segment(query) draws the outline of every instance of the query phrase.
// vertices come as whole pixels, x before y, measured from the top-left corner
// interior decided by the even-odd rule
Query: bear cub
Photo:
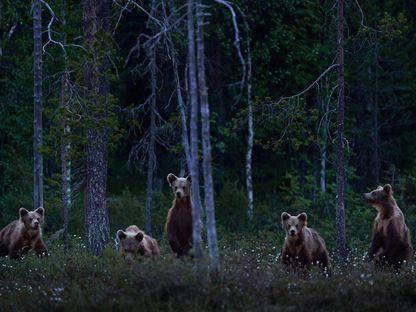
[[[397,270],[404,261],[408,263],[411,259],[413,251],[411,241],[410,232],[406,225],[403,213],[397,204],[393,196],[393,191],[390,183],[383,186],[385,187],[380,186],[376,189],[368,193],[363,193],[363,200],[367,203],[372,205],[379,211],[374,222],[372,234],[372,240],[369,251],[369,261],[374,260],[376,265],[386,265],[395,267]]]
[[[8,255],[10,259],[20,259],[32,248],[39,257],[48,256],[48,251],[43,241],[41,227],[44,217],[44,208],[40,207],[33,211],[29,211],[24,208],[19,208],[19,219],[12,222],[5,227],[0,232],[0,256],[4,256]]]
[[[324,240],[322,238],[314,229],[307,227],[307,213],[302,213],[296,216],[292,216],[285,211],[281,216],[282,227],[286,234],[282,252],[282,260],[285,265],[297,266],[308,270],[312,264],[316,264],[323,269],[329,269],[330,264],[330,260]]]
[[[127,263],[132,263],[136,254],[142,255],[142,256],[155,258],[160,256],[160,252],[159,247],[156,240],[143,232],[136,225],[132,225],[127,227],[125,231],[121,230],[121,229],[117,231],[117,238],[119,239],[121,247],[120,248],[123,256]]]
[[[179,178],[171,173],[167,176],[167,180],[173,192],[174,196],[173,204],[168,213],[165,228],[168,241],[173,252],[179,258],[188,255],[190,249],[192,245],[192,239],[193,223],[192,214],[191,191],[191,176],[184,178]]]

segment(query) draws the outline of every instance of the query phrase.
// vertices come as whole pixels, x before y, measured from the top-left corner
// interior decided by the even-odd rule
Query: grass
[[[398,275],[393,272],[375,270],[372,265],[364,262],[362,252],[353,251],[348,264],[344,268],[333,264],[333,273],[329,276],[324,276],[317,270],[313,270],[306,276],[294,273],[287,273],[279,262],[279,250],[273,245],[273,239],[260,245],[255,239],[240,237],[239,240],[232,238],[222,242],[221,254],[222,262],[220,271],[211,275],[202,269],[197,272],[194,264],[190,261],[177,261],[169,255],[167,246],[162,243],[162,257],[159,261],[144,260],[138,261],[132,266],[125,265],[118,252],[109,247],[101,257],[90,256],[85,250],[80,239],[74,239],[72,249],[66,254],[58,244],[50,246],[51,256],[47,259],[39,259],[31,254],[21,262],[0,258],[0,308],[5,311],[41,310],[78,311],[90,310],[109,311],[137,310],[144,311],[321,311],[358,310],[362,311],[409,310],[413,309],[416,303],[416,277],[411,267]]]

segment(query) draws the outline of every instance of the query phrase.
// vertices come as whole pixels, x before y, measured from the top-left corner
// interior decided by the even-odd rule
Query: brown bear
[[[33,211],[29,211],[24,208],[20,208],[19,211],[20,218],[10,223],[0,231],[0,255],[4,256],[8,255],[10,259],[20,259],[31,249],[33,249],[39,257],[48,256],[48,251],[43,241],[41,227],[44,217],[44,208],[40,207]]]
[[[381,186],[369,193],[364,193],[363,198],[365,202],[374,206],[378,211],[373,227],[372,242],[369,251],[369,261],[375,260],[376,265],[387,265],[399,268],[402,263],[410,261],[413,253],[411,241],[410,232],[405,223],[404,215],[398,206],[393,196],[393,191],[390,184],[387,184],[382,187]]]
[[[324,240],[322,238],[314,229],[307,227],[307,213],[302,213],[296,216],[292,216],[285,211],[281,216],[282,227],[286,232],[285,240],[282,251],[282,260],[285,265],[297,266],[308,270],[313,263],[325,270],[330,268],[330,260]]]
[[[147,257],[156,258],[160,256],[160,252],[159,247],[156,240],[146,234],[142,231],[135,225],[130,225],[132,226],[127,227],[125,231],[121,230],[121,229],[117,231],[117,238],[119,239],[121,252],[123,256],[127,263],[132,263],[136,254],[138,254]]]
[[[191,195],[191,176],[184,178],[179,178],[171,173],[167,176],[167,180],[172,190],[175,197],[172,206],[168,212],[167,219],[165,226],[166,234],[171,248],[178,258],[188,255],[190,249],[192,244],[192,235],[193,227]]]

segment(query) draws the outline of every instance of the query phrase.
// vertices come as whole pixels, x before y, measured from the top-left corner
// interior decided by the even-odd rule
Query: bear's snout
[[[176,195],[179,199],[180,197],[181,199],[182,193],[178,191],[177,193],[176,191]]]
[[[296,234],[296,231],[293,229],[290,230],[290,235],[293,236]]]
[[[371,201],[371,195],[367,193],[363,193],[362,196],[362,200],[365,202],[370,203]]]

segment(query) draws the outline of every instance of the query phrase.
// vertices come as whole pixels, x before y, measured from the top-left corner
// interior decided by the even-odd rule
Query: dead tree
[[[43,206],[43,157],[41,153],[41,150],[43,142],[42,131],[42,78],[43,80],[42,71],[42,31],[41,0],[33,0],[33,28],[34,50],[34,143],[33,147],[34,165],[34,206],[35,208]]]
[[[110,28],[110,0],[104,0],[99,1],[93,0],[86,0],[84,3],[84,44],[89,53],[88,59],[84,65],[84,78],[87,91],[87,117],[86,172],[85,207],[85,225],[86,245],[89,251],[95,254],[100,254],[104,249],[109,240],[109,223],[106,202],[107,178],[108,138],[108,128],[105,124],[108,116],[108,84],[106,73],[110,64],[106,51],[100,51],[96,40],[103,40],[96,37],[98,31],[102,35],[109,34]]]
[[[207,231],[208,245],[211,269],[216,270],[219,266],[219,259],[216,226],[215,213],[214,192],[212,170],[212,158],[210,136],[210,113],[208,99],[208,92],[206,84],[205,69],[204,39],[203,24],[203,12],[202,5],[199,1],[197,5],[197,53],[198,75],[199,94],[201,118],[203,161],[205,203],[205,207],[207,223]]]
[[[195,6],[193,0],[188,0],[187,2],[188,8],[187,6],[188,52],[188,72],[190,101],[190,140],[191,162],[191,168],[190,168],[192,180],[192,201],[193,223],[193,246],[195,253],[195,257],[198,259],[202,259],[203,255],[202,250],[201,227],[201,220],[202,210],[200,197],[199,182],[198,135],[198,91],[195,54],[194,12]]]
[[[345,229],[345,174],[344,143],[344,118],[345,96],[344,67],[344,0],[338,0],[337,21],[337,52],[338,74],[337,82],[338,86],[337,119],[336,152],[336,219],[337,237],[336,241],[338,257],[341,263],[345,263],[347,257]]]

